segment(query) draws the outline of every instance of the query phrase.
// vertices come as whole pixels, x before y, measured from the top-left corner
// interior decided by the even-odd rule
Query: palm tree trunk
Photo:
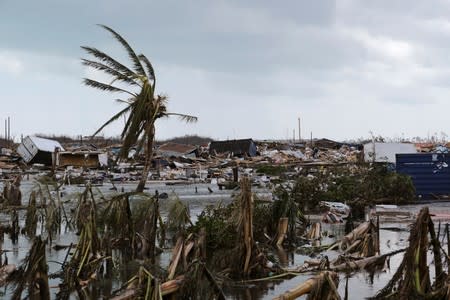
[[[155,129],[154,124],[152,124],[150,129],[147,134],[147,144],[145,154],[145,162],[144,167],[141,178],[136,189],[136,192],[143,192],[145,187],[145,186],[151,166],[153,153],[153,145],[155,133]]]

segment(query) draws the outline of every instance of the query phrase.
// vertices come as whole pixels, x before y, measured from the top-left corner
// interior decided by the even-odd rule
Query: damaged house
[[[17,152],[27,164],[33,164],[37,163],[49,166],[53,165],[54,159],[54,154],[55,150],[64,151],[64,149],[58,141],[38,137],[34,136],[28,136],[23,139],[21,144],[17,147]]]
[[[229,153],[233,156],[243,156],[247,155],[248,156],[253,157],[257,155],[257,149],[255,144],[252,139],[242,139],[238,140],[216,141],[212,141],[210,144],[209,151],[211,155],[215,155],[220,154]]]
[[[56,159],[56,166],[61,167],[65,167],[69,166],[87,168],[98,168],[103,166],[107,166],[108,160],[107,154],[100,151],[63,151],[57,152]]]
[[[162,145],[157,149],[156,153],[160,156],[165,158],[174,157],[180,157],[193,158],[197,157],[198,154],[198,150],[196,146],[190,145],[171,143],[170,142]]]

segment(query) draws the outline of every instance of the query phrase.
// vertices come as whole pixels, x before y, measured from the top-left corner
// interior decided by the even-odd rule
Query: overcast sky
[[[170,96],[170,111],[196,115],[200,118],[197,124],[184,124],[176,120],[161,120],[157,125],[157,138],[196,134],[218,138],[292,138],[294,128],[297,136],[298,116],[302,121],[302,136],[325,137],[340,140],[369,136],[369,132],[387,137],[409,137],[448,133],[450,125],[450,2],[442,0],[419,1],[365,0],[220,1],[208,0],[187,1],[173,0],[155,1],[77,0],[72,1],[50,0],[30,1],[0,0],[0,122],[10,115],[12,135],[47,133],[75,135],[90,135],[122,106],[113,101],[117,96],[82,85],[82,77],[104,78],[80,64],[80,58],[85,57],[80,45],[94,46],[128,63],[120,45],[103,29],[95,25],[99,23],[110,26],[124,36],[138,53],[143,53],[153,62],[158,80],[157,92]],[[121,121],[103,131],[107,136],[120,134]]]

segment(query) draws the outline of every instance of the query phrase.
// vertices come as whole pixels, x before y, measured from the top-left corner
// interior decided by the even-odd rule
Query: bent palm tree
[[[126,158],[130,149],[133,145],[137,145],[138,150],[144,147],[145,155],[145,163],[143,173],[136,190],[138,192],[143,192],[151,166],[151,162],[153,154],[153,145],[155,134],[155,123],[157,119],[172,116],[177,116],[182,120],[188,122],[197,122],[197,117],[189,115],[167,112],[167,96],[155,95],[156,78],[154,70],[152,65],[145,55],[141,54],[137,55],[124,38],[112,29],[104,25],[99,25],[111,33],[116,40],[125,48],[133,66],[130,68],[122,64],[105,53],[95,48],[83,46],[81,48],[94,58],[93,60],[87,59],[82,59],[82,63],[87,66],[103,72],[110,76],[113,80],[109,83],[105,83],[84,77],[84,84],[104,91],[120,93],[127,96],[127,99],[116,99],[127,106],[123,109],[113,116],[94,133],[94,137],[107,126],[120,118],[125,116],[125,125],[121,134],[123,144],[118,158]],[[127,85],[130,89],[123,88],[113,84],[117,82],[123,85]]]

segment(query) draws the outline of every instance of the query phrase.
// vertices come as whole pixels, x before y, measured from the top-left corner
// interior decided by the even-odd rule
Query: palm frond
[[[105,53],[93,47],[81,46],[82,49],[99,60],[105,63],[112,68],[131,78],[135,78],[137,74],[130,69],[124,65],[120,63]]]
[[[174,192],[170,198],[167,219],[167,224],[169,229],[175,231],[180,231],[184,229],[186,225],[191,224],[189,207],[185,202],[184,204]]]
[[[144,147],[145,142],[147,141],[147,138],[144,134],[138,141],[137,145],[136,146],[136,153],[141,153],[141,152]]]
[[[131,105],[133,102],[133,98],[131,98],[127,100],[119,99],[115,99],[116,102],[123,104]]]
[[[87,85],[104,91],[115,92],[121,92],[129,94],[132,96],[136,96],[135,94],[129,91],[107,84],[94,80],[88,78],[84,78],[83,81],[83,83]]]
[[[160,105],[162,105],[166,106],[168,102],[168,96],[163,94],[164,95],[159,94],[156,98],[156,102],[160,103]]]
[[[165,113],[165,116],[169,117],[170,116],[177,116],[180,120],[185,122],[188,123],[194,123],[198,121],[198,117],[190,115],[183,114],[177,113]]]
[[[106,25],[98,24],[100,26],[111,33],[115,38],[115,39],[119,41],[126,50],[128,55],[132,61],[134,66],[134,70],[141,75],[146,75],[146,74],[142,65],[138,57],[134,51],[128,43],[122,36]]]
[[[131,104],[132,109],[130,112],[130,117],[128,118],[121,135],[123,143],[119,156],[123,158],[127,156],[130,148],[138,141],[145,129],[145,126],[148,125],[148,111],[146,110],[146,106],[144,102],[139,100],[139,96],[136,101]]]
[[[127,107],[120,111],[103,124],[93,135],[92,137],[96,136],[99,132],[101,132],[104,128],[112,123],[117,120],[130,110],[131,110],[132,107],[131,106],[127,106]]]
[[[140,84],[131,77],[128,76],[102,63],[90,60],[84,59],[82,59],[82,63],[83,65],[91,67],[97,70],[102,71],[114,77],[115,80],[118,80],[127,83],[131,85],[136,85],[140,86]]]
[[[156,78],[155,74],[154,69],[151,63],[145,55],[141,54],[138,55],[138,56],[141,61],[144,62],[145,65],[147,70],[147,75],[150,80],[153,80],[153,84],[152,85],[154,91],[156,84]]]

